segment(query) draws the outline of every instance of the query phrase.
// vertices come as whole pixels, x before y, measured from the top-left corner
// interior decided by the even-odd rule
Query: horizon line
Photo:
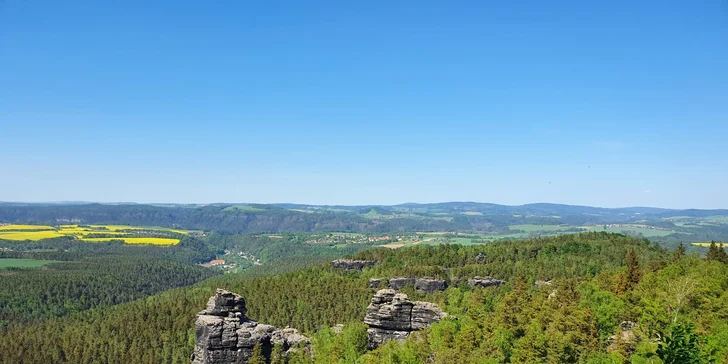
[[[110,205],[195,205],[199,206],[222,205],[285,205],[324,206],[365,207],[392,207],[406,205],[429,205],[451,203],[466,203],[492,205],[511,207],[519,207],[533,205],[554,205],[576,207],[582,207],[615,210],[624,209],[637,209],[641,208],[680,211],[685,210],[726,210],[727,208],[678,208],[647,206],[633,206],[607,207],[577,204],[571,204],[548,202],[536,202],[521,204],[502,204],[489,202],[467,201],[414,202],[407,202],[392,204],[325,204],[286,202],[207,202],[203,203],[193,202],[150,202],[116,201],[107,202],[95,201],[40,201],[36,202],[24,201],[0,201],[0,204],[23,204],[46,205],[87,205],[91,204]]]

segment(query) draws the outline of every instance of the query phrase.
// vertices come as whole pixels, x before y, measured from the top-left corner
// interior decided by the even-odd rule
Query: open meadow
[[[2,258],[0,261],[0,269],[9,268],[37,268],[53,262],[49,260],[25,259],[6,258]]]

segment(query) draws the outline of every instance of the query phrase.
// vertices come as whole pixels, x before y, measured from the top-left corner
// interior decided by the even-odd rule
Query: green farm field
[[[53,262],[48,260],[24,259],[4,258],[0,260],[0,269],[9,268],[37,268]]]
[[[638,233],[645,237],[661,237],[669,235],[674,233],[677,231],[667,230],[657,230],[645,228],[637,227],[631,227],[627,226],[623,227],[608,227],[605,229],[601,226],[589,226],[586,231],[603,231],[613,233],[619,233],[623,234],[632,232],[633,233]]]
[[[511,230],[520,230],[528,233],[535,232],[547,232],[558,231],[575,228],[575,226],[563,225],[550,225],[528,224],[521,224],[517,225],[510,225],[509,228]]]

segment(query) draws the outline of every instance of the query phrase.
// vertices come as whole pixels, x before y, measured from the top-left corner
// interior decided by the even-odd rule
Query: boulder
[[[411,332],[425,328],[447,316],[436,304],[409,300],[408,296],[397,292],[393,289],[383,289],[376,293],[367,309],[364,323],[368,325],[369,347],[374,348],[391,340],[405,340]]]
[[[339,259],[332,261],[332,267],[342,269],[349,271],[355,270],[360,271],[367,267],[371,267],[377,263],[376,261],[366,260]]]
[[[609,345],[607,348],[607,352],[615,352],[624,351],[629,354],[632,354],[636,349],[637,345],[640,341],[638,336],[634,333],[637,323],[633,321],[622,321],[620,324],[620,329],[616,334],[609,337],[608,340]]]
[[[553,299],[557,297],[557,290],[555,289],[553,289],[549,294],[547,298],[547,300],[549,300]]]
[[[379,288],[383,279],[381,278],[370,278],[369,281],[369,287],[372,288]]]
[[[330,329],[336,334],[341,334],[343,331],[344,325],[342,324],[337,324]]]
[[[191,358],[191,364],[220,364],[247,363],[252,355],[253,349],[259,343],[262,347],[264,355],[269,357],[274,344],[281,344],[286,353],[299,347],[310,347],[310,339],[302,335],[296,330],[291,328],[279,329],[271,325],[261,324],[244,316],[247,311],[244,298],[229,291],[218,289],[215,295],[210,298],[205,309],[199,313],[195,324],[196,338],[196,345]]]
[[[500,280],[487,276],[483,277],[478,276],[468,279],[468,285],[474,288],[477,287],[483,287],[498,286],[506,283],[504,281]]]
[[[539,288],[541,288],[545,286],[549,286],[553,285],[552,280],[536,280],[534,283],[535,286]]]

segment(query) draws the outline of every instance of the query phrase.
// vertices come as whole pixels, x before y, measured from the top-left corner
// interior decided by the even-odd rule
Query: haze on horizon
[[[186,203],[241,202],[363,205],[414,202],[475,201],[513,205],[541,202],[607,207],[728,208],[728,148],[724,147],[728,132],[728,4],[718,0],[669,4],[660,1],[592,3],[578,1],[450,4],[420,1],[349,3],[322,1],[277,4],[180,2],[170,5],[133,1],[118,3],[7,0],[0,4],[0,56],[0,81],[0,201],[42,202],[63,201]]]

